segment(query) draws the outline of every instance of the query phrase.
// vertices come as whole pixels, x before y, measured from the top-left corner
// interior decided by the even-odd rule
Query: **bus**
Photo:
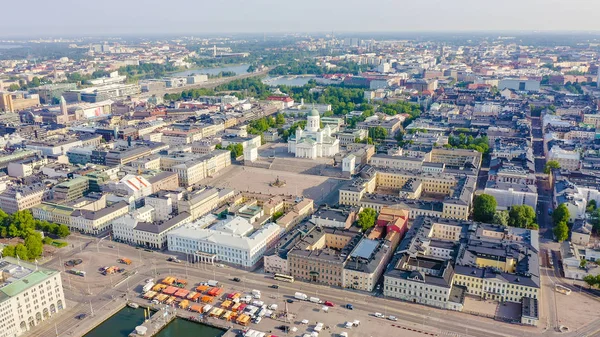
[[[294,277],[289,275],[281,274],[275,274],[274,277],[275,280],[283,281],[292,283],[293,281],[294,283]]]

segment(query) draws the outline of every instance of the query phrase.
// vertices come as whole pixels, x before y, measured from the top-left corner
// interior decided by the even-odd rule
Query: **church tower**
[[[319,112],[315,109],[313,108],[309,114],[307,118],[307,125],[306,130],[310,132],[316,132],[319,130],[320,126],[320,117]]]
[[[60,101],[60,112],[64,119],[64,123],[67,123],[68,121],[68,112],[67,105],[66,101],[63,96],[61,96]]]

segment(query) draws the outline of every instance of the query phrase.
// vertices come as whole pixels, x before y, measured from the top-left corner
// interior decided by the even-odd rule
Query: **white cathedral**
[[[320,117],[319,112],[314,108],[307,117],[307,124],[304,131],[299,126],[294,135],[289,137],[288,142],[288,153],[294,153],[296,158],[307,158],[314,159],[320,157],[331,157],[339,153],[339,140],[331,135],[331,130],[328,125],[321,129],[320,128]]]

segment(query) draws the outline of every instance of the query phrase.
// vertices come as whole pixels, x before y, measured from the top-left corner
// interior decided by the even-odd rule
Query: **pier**
[[[147,308],[143,309],[148,311],[151,316],[141,325],[137,327],[133,332],[129,334],[130,337],[147,336],[154,336],[169,324],[173,320],[177,317],[176,312],[173,308],[166,306],[153,313],[152,311]]]

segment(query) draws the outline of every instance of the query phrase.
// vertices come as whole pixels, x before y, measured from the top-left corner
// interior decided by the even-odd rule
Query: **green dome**
[[[314,116],[319,117],[320,115],[318,111],[319,110],[313,109],[312,109],[309,115],[312,116]]]

